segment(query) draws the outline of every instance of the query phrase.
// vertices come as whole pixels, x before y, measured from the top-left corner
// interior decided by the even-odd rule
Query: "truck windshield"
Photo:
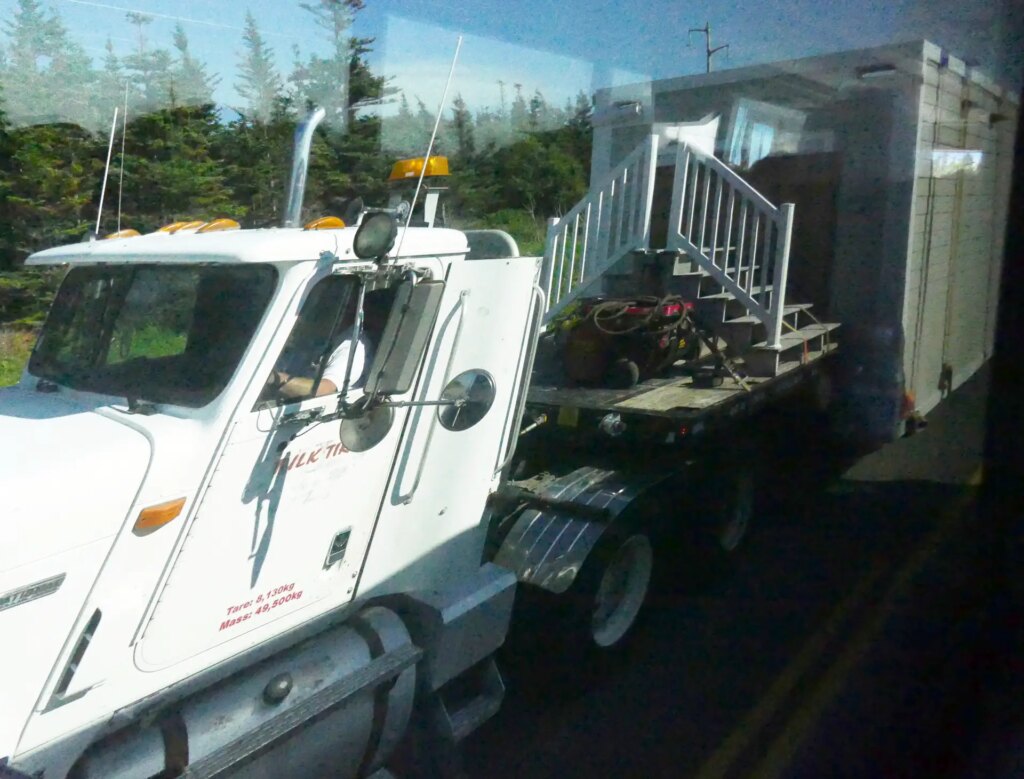
[[[29,373],[69,387],[153,402],[195,407],[206,405],[224,389],[250,341],[275,286],[276,270],[268,266],[106,266],[71,269],[60,287],[29,364]]]

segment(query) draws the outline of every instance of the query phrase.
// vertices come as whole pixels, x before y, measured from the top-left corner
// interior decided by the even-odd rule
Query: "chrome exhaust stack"
[[[319,124],[324,118],[326,113],[324,107],[316,107],[297,127],[295,133],[293,161],[283,224],[284,227],[298,227],[300,223],[306,183],[309,159],[314,131]]]

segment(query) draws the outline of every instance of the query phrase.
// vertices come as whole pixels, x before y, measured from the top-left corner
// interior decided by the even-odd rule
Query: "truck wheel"
[[[612,535],[588,560],[574,589],[579,608],[588,619],[588,642],[599,649],[609,649],[620,644],[637,620],[646,599],[653,569],[653,551],[648,537],[641,533],[632,533],[624,536]]]
[[[716,535],[720,548],[727,553],[732,553],[741,545],[747,534],[754,511],[754,483],[750,472],[743,472],[731,479],[727,479],[720,511],[717,521]]]

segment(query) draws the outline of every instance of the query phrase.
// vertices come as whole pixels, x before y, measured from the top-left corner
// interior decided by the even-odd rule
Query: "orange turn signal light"
[[[181,498],[154,505],[141,510],[133,528],[133,532],[138,535],[143,535],[153,531],[169,523],[179,516],[186,502],[186,498]]]
[[[109,234],[104,237],[105,240],[118,239],[140,236],[140,232],[134,229],[128,228],[130,229],[125,229]]]

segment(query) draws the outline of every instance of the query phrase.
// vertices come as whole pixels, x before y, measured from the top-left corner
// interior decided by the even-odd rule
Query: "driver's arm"
[[[309,397],[313,397],[312,391],[315,378],[289,375],[283,371],[273,370],[267,382],[276,388],[275,392],[279,397],[290,399]],[[330,379],[322,378],[317,389],[315,397],[337,393],[339,388]]]

